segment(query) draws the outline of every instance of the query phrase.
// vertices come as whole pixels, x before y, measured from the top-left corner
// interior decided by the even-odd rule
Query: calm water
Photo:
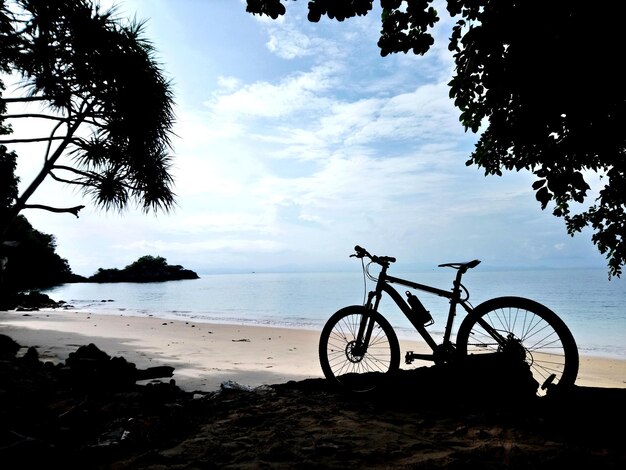
[[[351,273],[301,273],[205,275],[196,280],[141,284],[127,283],[99,284],[84,283],[63,285],[46,291],[53,299],[66,301],[77,309],[109,314],[150,315],[166,319],[243,324],[272,325],[320,330],[328,317],[342,306],[363,303],[365,289],[362,274],[358,271]],[[570,328],[578,343],[581,354],[626,358],[626,279],[608,281],[606,271],[599,269],[487,272],[476,269],[464,275],[464,284],[471,293],[470,302],[475,306],[483,301],[496,296],[514,295],[532,298],[556,311]],[[429,330],[436,338],[442,334],[448,307],[447,300],[425,293],[421,298],[436,320]],[[431,272],[394,275],[448,290],[451,286],[453,270],[438,270]],[[392,303],[383,303],[380,310],[398,330],[399,336],[418,339],[410,324]],[[373,285],[368,281],[368,290]]]

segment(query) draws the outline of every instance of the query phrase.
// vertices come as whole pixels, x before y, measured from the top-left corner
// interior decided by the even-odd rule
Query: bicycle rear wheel
[[[319,357],[321,366],[326,378],[353,392],[366,392],[375,390],[391,374],[399,370],[400,352],[398,340],[393,328],[383,316],[376,312],[369,312],[362,306],[351,306],[342,309],[332,315],[322,330],[319,343]],[[371,338],[368,345],[359,344],[357,340],[360,326],[362,321],[373,322]]]
[[[457,336],[457,350],[460,354],[507,353],[513,354],[528,363],[534,379],[539,383],[538,395],[543,395],[552,388],[563,389],[573,386],[578,373],[579,363],[578,349],[573,336],[563,321],[550,309],[532,300],[518,297],[503,297],[486,301],[465,318],[460,327]]]

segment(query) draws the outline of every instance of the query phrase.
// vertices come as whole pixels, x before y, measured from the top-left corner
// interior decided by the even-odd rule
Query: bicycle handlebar
[[[392,263],[397,262],[395,257],[372,255],[366,250],[357,244],[354,248],[356,253],[349,256],[353,257],[362,258],[367,257],[373,262],[382,266]]]

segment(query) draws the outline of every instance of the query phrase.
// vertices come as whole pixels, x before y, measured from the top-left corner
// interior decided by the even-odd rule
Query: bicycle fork
[[[367,353],[367,349],[371,339],[375,321],[374,317],[370,312],[376,312],[380,299],[381,295],[376,293],[376,291],[371,291],[368,295],[368,299],[365,310],[360,323],[355,345],[352,351],[352,355],[361,358]],[[372,302],[375,296],[377,298],[373,306]]]

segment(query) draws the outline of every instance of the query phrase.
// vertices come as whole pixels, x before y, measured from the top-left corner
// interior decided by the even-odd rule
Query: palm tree
[[[0,242],[6,234],[9,225],[23,209],[32,208],[71,213],[77,216],[83,205],[66,208],[53,207],[43,204],[28,204],[29,199],[46,178],[78,187],[99,206],[105,209],[123,210],[131,203],[135,203],[145,211],[171,210],[175,204],[171,166],[171,128],[174,121],[172,88],[155,59],[153,46],[143,35],[143,23],[135,21],[124,23],[117,17],[115,9],[102,12],[97,2],[90,0],[24,0],[0,1],[0,69],[19,78],[19,96],[0,96],[0,126],[22,119],[34,119],[50,123],[49,134],[15,138],[0,132],[0,146],[15,147],[36,142],[46,142],[46,149],[41,170],[27,188],[12,201],[0,223]],[[32,111],[33,105],[39,105],[43,111]],[[0,94],[4,91],[0,81]]]

